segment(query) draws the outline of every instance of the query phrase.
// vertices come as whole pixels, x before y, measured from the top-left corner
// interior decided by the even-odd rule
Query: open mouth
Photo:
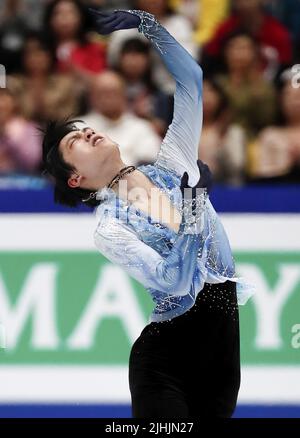
[[[96,146],[96,145],[104,140],[104,138],[100,138],[98,139],[94,142],[94,146]]]
[[[104,137],[99,135],[95,135],[93,139],[92,140],[92,144],[94,148],[97,144],[98,144],[104,140]]]

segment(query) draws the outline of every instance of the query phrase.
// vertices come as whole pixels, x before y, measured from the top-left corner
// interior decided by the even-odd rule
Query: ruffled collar
[[[151,181],[157,186],[158,184],[156,179],[157,173],[157,171],[153,165],[142,165],[137,167],[137,169],[147,176],[150,177]],[[108,186],[104,186],[104,187],[98,190],[96,195],[96,199],[102,201],[111,199],[117,196],[116,192],[112,189],[107,187]],[[160,184],[159,187],[161,187]]]
[[[159,222],[160,221],[155,221],[151,218],[143,211],[131,205],[119,198],[114,190],[106,186],[97,191],[96,199],[102,201],[98,209],[98,213],[102,212],[107,204],[114,204],[120,215],[125,214],[126,217],[128,207],[135,214],[131,218],[132,224],[133,222],[137,228],[137,224],[146,223],[150,224],[156,228],[159,228],[161,232],[166,232],[173,237],[177,234],[174,230]],[[175,199],[173,189],[178,186],[178,181],[174,181],[174,177],[180,180],[180,176],[168,169],[163,168],[163,176],[161,173],[158,166],[148,164],[150,165],[142,165],[137,167],[143,174],[147,176],[154,185],[165,192],[167,192],[171,201],[176,206],[181,205],[181,200]]]
[[[96,195],[96,199],[102,201],[108,200],[114,197],[116,197],[116,193],[115,192],[112,188],[109,188],[106,186],[101,189],[98,190]]]

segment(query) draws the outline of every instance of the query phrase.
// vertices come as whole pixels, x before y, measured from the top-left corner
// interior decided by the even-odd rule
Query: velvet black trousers
[[[167,321],[156,323],[152,322],[145,327],[133,345],[131,350],[129,362],[129,382],[132,404],[132,416],[136,418],[230,418],[235,410],[240,383],[240,352],[239,317],[236,293],[236,283],[229,281],[223,283],[213,284],[207,283],[199,294],[193,307],[182,315]]]

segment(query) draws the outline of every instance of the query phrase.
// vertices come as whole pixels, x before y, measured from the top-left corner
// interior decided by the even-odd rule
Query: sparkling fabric
[[[134,278],[146,287],[156,305],[150,317],[150,322],[158,322],[167,320],[183,314],[193,306],[205,283],[222,283],[229,280],[237,283],[238,304],[244,304],[254,291],[253,286],[236,276],[234,259],[225,230],[205,191],[198,196],[195,220],[187,219],[182,221],[177,232],[162,223],[155,221],[132,204],[123,200],[111,189],[105,187],[98,191],[97,198],[102,201],[96,212],[99,221],[94,236],[96,245],[100,252],[112,262],[121,266]],[[137,14],[142,18],[139,29],[156,47],[170,72],[176,80],[176,91],[174,97],[174,113],[172,122],[163,141],[155,164],[137,167],[150,181],[167,195],[175,208],[182,212],[182,196],[180,188],[180,180],[184,171],[188,172],[190,186],[195,185],[199,178],[199,170],[196,163],[202,124],[202,70],[191,56],[160,24],[152,14],[134,10],[130,12]]]

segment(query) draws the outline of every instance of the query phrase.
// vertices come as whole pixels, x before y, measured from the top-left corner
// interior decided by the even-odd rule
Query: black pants
[[[204,288],[198,295],[195,305],[184,314],[167,321],[148,324],[132,346],[129,363],[129,383],[132,401],[132,416],[138,418],[161,417],[185,417],[204,418],[213,417],[226,418],[231,417],[235,409],[240,382],[240,361],[239,318],[236,294],[236,283],[227,280],[225,283],[215,284],[206,283]]]

